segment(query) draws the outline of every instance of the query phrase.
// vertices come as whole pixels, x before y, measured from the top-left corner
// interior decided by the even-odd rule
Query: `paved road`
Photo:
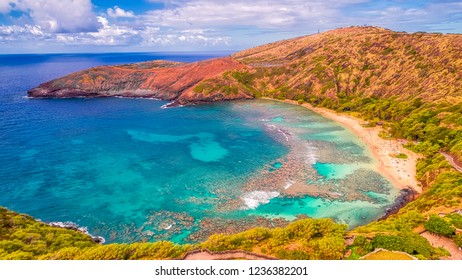
[[[452,156],[450,156],[450,155],[443,152],[440,153],[445,156],[445,157],[448,161],[454,168],[460,172],[462,172],[462,167],[456,164]]]

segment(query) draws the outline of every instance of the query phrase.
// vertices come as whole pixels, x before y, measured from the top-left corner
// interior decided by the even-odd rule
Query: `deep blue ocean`
[[[300,214],[316,217],[330,217],[354,227],[378,218],[399,193],[374,168],[375,164],[364,144],[346,129],[304,108],[265,100],[228,102],[224,103],[163,109],[164,101],[141,99],[28,99],[26,90],[51,79],[94,66],[112,64],[121,64],[159,59],[189,62],[227,55],[217,53],[148,53],[0,55],[0,205],[47,222],[68,221],[87,227],[90,233],[103,236],[109,242],[154,241],[164,239],[187,243],[191,234],[202,231],[213,232],[214,228],[226,229],[226,225],[262,217],[268,220],[278,218],[293,220]]]

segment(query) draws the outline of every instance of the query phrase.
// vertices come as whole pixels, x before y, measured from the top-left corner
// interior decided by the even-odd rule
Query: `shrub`
[[[396,235],[389,235],[379,234],[374,237],[371,243],[374,249],[381,248],[393,251],[400,251],[408,253],[420,258],[429,259],[438,259],[443,253],[433,248],[430,244],[427,239],[415,233],[408,232],[406,233],[400,233]]]
[[[396,158],[403,159],[407,159],[408,157],[406,154],[402,153],[397,153],[399,154],[395,154],[394,157]]]
[[[456,245],[460,248],[462,248],[462,234],[461,234],[457,233],[459,234],[454,235],[453,239]]]
[[[431,215],[429,219],[424,225],[425,229],[432,233],[433,233],[449,237],[455,234],[455,229],[450,223],[446,221],[442,218],[436,215]]]
[[[357,250],[358,254],[363,255],[373,250],[373,248],[372,244],[368,241],[366,237],[362,236],[356,236],[354,240],[353,246],[357,246],[358,248]]]
[[[450,223],[457,228],[462,229],[462,215],[455,213],[445,216],[450,220]]]

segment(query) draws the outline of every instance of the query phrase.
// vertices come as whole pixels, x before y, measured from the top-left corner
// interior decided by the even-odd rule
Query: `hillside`
[[[162,259],[181,259],[191,253],[207,250],[214,252],[247,252],[268,258],[289,259],[324,259],[328,260],[349,259],[356,259],[380,248],[396,251],[405,252],[418,259],[436,259],[447,256],[447,252],[443,249],[435,248],[423,237],[404,228],[399,232],[369,234],[368,239],[359,234],[354,238],[346,232],[346,225],[337,224],[329,219],[304,219],[293,222],[284,228],[267,229],[259,227],[240,233],[230,235],[218,234],[212,236],[202,243],[178,245],[167,241],[160,241],[152,243],[139,242],[128,244],[113,244],[103,245],[93,242],[89,236],[75,230],[52,227],[28,216],[19,214],[0,207],[0,260],[109,260]],[[455,227],[462,227],[462,215],[450,214],[444,221],[441,217],[436,223],[431,221],[434,217],[424,224],[429,227],[429,231],[439,234],[449,234],[459,246],[462,246],[462,234],[455,234]],[[414,222],[423,223],[422,217],[414,214]],[[447,232],[431,231],[438,228],[444,228]],[[387,256],[388,259],[397,257]]]
[[[415,97],[419,97],[431,102],[461,102],[462,71],[462,36],[419,33],[410,34],[395,32],[386,29],[370,27],[350,27],[274,43],[236,53],[232,57],[241,62],[251,66],[258,72],[254,78],[261,80],[257,87],[261,91],[281,90],[283,86],[295,92],[285,94],[289,98],[296,94],[307,95],[321,95],[335,99],[336,95],[372,97],[397,97],[403,100]]]

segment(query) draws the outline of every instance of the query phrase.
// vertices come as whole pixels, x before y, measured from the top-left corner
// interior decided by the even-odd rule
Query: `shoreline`
[[[367,145],[377,163],[377,170],[391,182],[393,186],[400,190],[412,189],[418,194],[422,193],[422,188],[416,178],[416,163],[419,155],[409,150],[403,148],[403,140],[394,139],[386,140],[380,137],[379,134],[381,127],[365,127],[360,125],[366,121],[346,114],[342,114],[325,108],[317,108],[308,103],[299,104],[297,101],[289,100],[281,100],[263,97],[263,99],[301,106],[317,113],[342,125],[351,131]],[[408,159],[402,159],[390,156],[398,152],[408,155]]]

